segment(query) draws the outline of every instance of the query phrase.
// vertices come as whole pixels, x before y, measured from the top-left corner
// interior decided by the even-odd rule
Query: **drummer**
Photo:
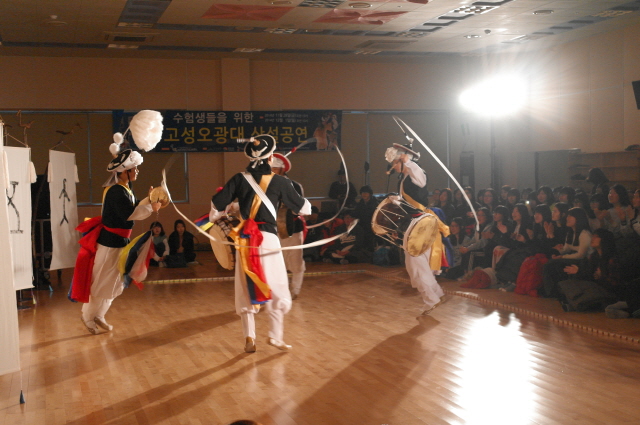
[[[424,214],[431,214],[437,217],[432,210],[426,207],[429,202],[427,186],[427,174],[417,163],[421,155],[412,149],[411,145],[395,144],[386,150],[385,157],[395,171],[401,175],[399,182],[399,194],[393,201],[398,203],[402,200],[411,205],[415,211],[415,215]],[[405,262],[412,286],[419,290],[425,304],[425,309],[422,314],[427,315],[441,303],[444,293],[433,274],[440,274],[444,255],[444,249],[441,238],[437,237],[431,247],[422,254],[416,257],[409,255],[405,248]],[[448,236],[450,228],[438,219],[438,226],[440,233],[444,236]]]
[[[300,216],[294,215],[292,211],[282,203],[278,211],[278,218],[277,223],[280,242],[282,247],[303,245],[305,228],[304,219]],[[304,273],[306,269],[302,248],[298,249],[282,251],[286,267],[292,274],[290,286],[292,300],[296,300],[300,292],[303,281]],[[302,186],[297,182],[290,179],[287,174],[292,168],[291,162],[286,156],[279,153],[274,153],[271,168],[274,173],[290,180],[294,188],[299,195],[304,197],[304,192]]]
[[[277,203],[282,202],[295,213],[307,215],[311,213],[310,202],[298,194],[289,180],[273,173],[271,168],[276,142],[271,135],[258,135],[246,144],[244,151],[250,162],[245,172],[234,175],[212,199],[212,208],[210,214],[210,222],[214,222],[222,216],[226,207],[237,197],[242,221],[242,237],[235,240],[244,239],[249,246],[259,246],[257,260],[242,248],[236,250],[235,281],[235,299],[236,313],[241,316],[245,341],[244,351],[249,353],[256,352],[255,315],[264,304],[270,318],[270,327],[268,344],[286,352],[292,347],[283,341],[284,316],[291,308],[292,303],[285,263],[283,257],[276,229]]]

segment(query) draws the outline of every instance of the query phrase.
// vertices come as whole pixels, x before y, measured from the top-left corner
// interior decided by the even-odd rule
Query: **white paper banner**
[[[50,150],[50,157],[48,177],[50,194],[52,246],[52,259],[49,270],[54,270],[74,267],[79,248],[78,242],[80,235],[75,229],[78,225],[76,186],[76,177],[75,154]]]
[[[14,286],[14,271],[10,238],[9,212],[7,202],[2,202],[0,206],[0,242],[0,276],[3,276],[0,280],[0,375],[18,371],[20,369],[19,346],[18,317],[17,313],[16,292]],[[6,181],[7,172],[4,152],[0,157],[0,189],[11,188],[11,183]],[[30,222],[24,224],[30,227]]]
[[[32,216],[31,187],[33,176],[31,172],[30,149],[19,147],[5,147],[9,182],[6,192],[9,224],[15,274],[14,278],[15,290],[33,288],[33,279],[32,226],[31,220]]]

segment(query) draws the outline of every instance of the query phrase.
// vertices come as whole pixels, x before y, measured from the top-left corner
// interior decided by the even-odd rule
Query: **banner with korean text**
[[[279,151],[289,151],[303,142],[308,142],[299,150],[316,151],[331,150],[333,146],[341,147],[340,133],[342,120],[342,111],[324,110],[292,111],[191,111],[167,110],[162,112],[164,128],[162,139],[153,151],[158,152],[233,152],[242,150],[242,145],[238,145],[236,139],[244,139],[263,134],[270,134],[276,139]],[[114,132],[124,133],[136,111],[113,111]],[[133,146],[132,140],[128,132],[126,137]]]

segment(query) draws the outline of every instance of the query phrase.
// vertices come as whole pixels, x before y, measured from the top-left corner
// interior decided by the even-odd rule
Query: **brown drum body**
[[[406,230],[411,222],[412,216],[404,208],[393,203],[389,198],[385,198],[378,206],[372,217],[372,229],[375,234],[380,236],[384,235],[388,235],[392,233],[403,234]]]
[[[233,270],[235,265],[235,250],[233,246],[224,244],[219,242],[235,242],[228,236],[232,229],[241,222],[235,218],[223,217],[213,223],[208,233],[217,240],[210,240],[213,252],[217,260],[222,267],[228,270]]]

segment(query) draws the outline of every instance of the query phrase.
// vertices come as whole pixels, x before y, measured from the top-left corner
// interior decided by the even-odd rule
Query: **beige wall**
[[[293,109],[386,110],[448,110],[451,146],[451,170],[458,176],[458,156],[463,149],[476,152],[476,188],[489,186],[489,121],[458,110],[457,99],[460,91],[470,83],[498,71],[515,70],[528,77],[533,90],[529,108],[513,118],[495,121],[495,132],[504,182],[518,184],[516,157],[517,151],[532,151],[580,147],[586,151],[620,150],[631,144],[640,143],[640,113],[635,106],[631,81],[640,79],[640,25],[630,27],[535,53],[456,58],[437,57],[424,64],[285,62],[239,59],[208,60],[128,59],[39,57],[3,57],[0,69],[0,109],[82,110],[141,109],[228,109],[279,110]],[[206,211],[214,188],[222,185],[226,176],[236,171],[242,159],[229,160],[228,154],[192,153],[188,155],[190,203],[182,206],[190,218]],[[303,182],[308,170],[330,180],[338,162],[329,154],[304,154],[300,153],[292,176]],[[363,138],[354,137],[354,144],[347,149],[349,158],[364,154]],[[32,145],[33,149],[46,149],[52,144],[48,141]],[[162,213],[170,223],[177,216],[165,209]]]
[[[579,148],[586,152],[620,151],[632,144],[640,144],[640,111],[636,106],[631,81],[640,80],[640,24],[627,28],[559,46],[546,51],[518,56],[507,55],[496,57],[497,67],[508,68],[516,64],[518,70],[528,76],[532,88],[529,108],[520,115],[500,121],[497,143],[503,155],[503,179],[507,182],[517,182],[515,159],[517,151],[537,151]]]

